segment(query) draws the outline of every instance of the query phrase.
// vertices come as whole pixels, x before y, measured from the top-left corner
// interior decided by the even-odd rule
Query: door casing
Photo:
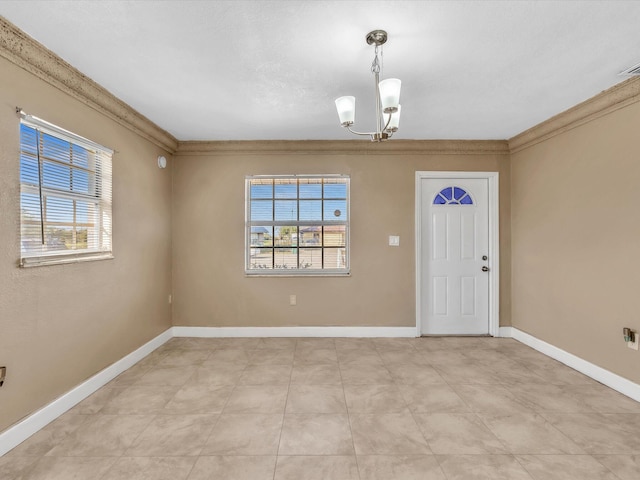
[[[498,337],[499,331],[499,240],[499,172],[453,172],[431,171],[417,171],[415,177],[415,235],[416,261],[415,265],[416,279],[416,336],[421,336],[422,328],[421,322],[422,316],[422,309],[429,307],[422,304],[421,296],[422,288],[422,237],[421,233],[422,209],[422,192],[421,183],[423,179],[441,179],[445,178],[458,179],[488,179],[488,214],[488,253],[489,259],[488,264],[491,274],[489,278],[489,335]]]

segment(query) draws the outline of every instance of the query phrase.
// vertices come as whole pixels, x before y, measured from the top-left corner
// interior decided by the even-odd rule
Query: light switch
[[[400,241],[400,237],[398,236],[390,235],[389,238],[389,246],[399,246]]]

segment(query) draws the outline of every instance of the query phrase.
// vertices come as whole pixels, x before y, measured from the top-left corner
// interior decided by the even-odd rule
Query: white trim
[[[206,337],[210,338],[247,337],[391,337],[415,337],[415,327],[242,327],[196,327],[174,326],[93,376],[6,430],[0,433],[0,457],[8,452],[102,387],[118,375],[134,365],[173,337]]]
[[[234,337],[358,337],[366,338],[379,337],[416,337],[415,327],[199,327],[173,326],[133,352],[124,357],[0,434],[0,457],[8,452],[123,372],[141,360],[173,337],[227,338]],[[496,336],[515,339],[635,400],[640,402],[640,385],[633,382],[532,336],[513,327],[498,327]]]
[[[115,258],[111,252],[105,253],[78,254],[62,255],[44,255],[36,257],[22,257],[18,265],[23,268],[28,268],[48,265],[69,264],[86,262],[91,261],[111,260]]]
[[[422,243],[421,232],[422,205],[421,188],[421,180],[431,178],[484,179],[488,179],[489,212],[488,210],[489,222],[488,231],[489,235],[488,244],[489,265],[492,273],[489,277],[489,335],[500,336],[499,328],[499,288],[500,282],[499,278],[500,268],[499,219],[499,172],[452,172],[430,171],[416,171],[415,180],[415,255],[416,261],[415,265],[416,279],[416,335],[420,336],[422,331],[421,324],[421,289],[421,268],[422,262],[421,247]]]
[[[173,326],[172,331],[174,337],[226,338],[231,337],[358,337],[362,338],[383,337],[415,337],[415,327],[343,327],[339,326],[327,327],[203,327]]]
[[[114,378],[138,362],[172,338],[172,329],[167,330],[131,353],[122,358],[35,412],[0,434],[0,456],[5,454],[83,400],[105,385]]]
[[[621,393],[635,400],[640,402],[640,385],[572,354],[520,330],[514,327],[502,327],[500,331],[508,329],[509,336],[514,339],[556,360]]]
[[[499,327],[498,333],[497,337],[504,338],[513,338],[512,335],[512,331],[513,327],[508,326],[506,327]]]

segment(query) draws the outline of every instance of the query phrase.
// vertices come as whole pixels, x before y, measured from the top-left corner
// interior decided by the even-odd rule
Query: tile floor
[[[73,479],[126,480],[416,480],[531,479],[628,480],[640,478],[640,404],[629,399],[509,338],[455,338],[403,339],[174,339],[0,459],[0,480]]]

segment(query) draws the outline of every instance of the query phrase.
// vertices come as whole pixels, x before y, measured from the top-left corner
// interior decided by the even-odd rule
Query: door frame
[[[422,336],[421,322],[423,305],[421,300],[422,284],[422,237],[421,233],[422,209],[422,191],[421,184],[423,179],[441,179],[445,178],[460,179],[488,179],[488,253],[489,261],[488,266],[492,274],[489,277],[489,335],[496,337],[499,336],[499,274],[500,270],[499,227],[499,172],[447,171],[416,171],[415,180],[415,236],[416,262],[415,266],[416,276],[416,337]]]

